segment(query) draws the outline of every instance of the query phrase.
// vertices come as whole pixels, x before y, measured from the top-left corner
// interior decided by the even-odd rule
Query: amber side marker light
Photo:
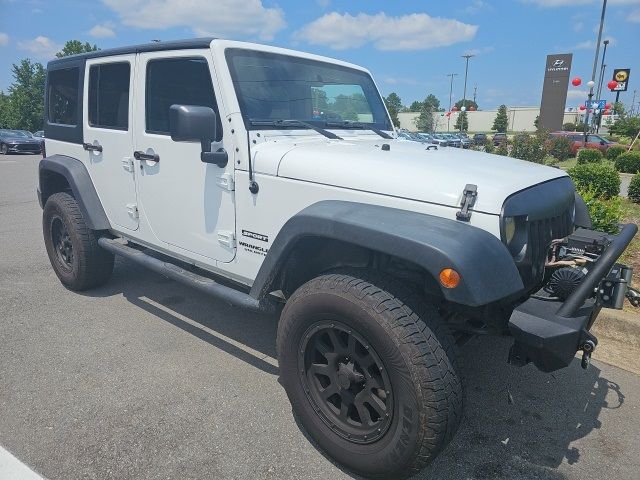
[[[445,268],[440,272],[439,277],[440,282],[444,287],[449,289],[457,287],[459,285],[461,278],[458,272],[450,268]]]

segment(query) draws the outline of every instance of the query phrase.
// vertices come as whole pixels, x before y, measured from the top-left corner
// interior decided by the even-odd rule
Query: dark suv
[[[473,137],[473,141],[474,145],[483,145],[485,144],[487,139],[487,135],[484,133],[475,133]]]
[[[498,146],[504,144],[506,144],[508,139],[506,133],[501,133],[499,132],[494,134],[493,139],[494,146]]]

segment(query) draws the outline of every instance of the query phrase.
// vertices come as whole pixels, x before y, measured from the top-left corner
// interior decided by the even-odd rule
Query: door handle
[[[102,146],[98,144],[96,145],[88,143],[83,143],[83,149],[87,151],[92,151],[101,152],[103,151],[103,147]]]
[[[134,158],[137,160],[142,160],[155,162],[159,162],[160,158],[158,154],[148,154],[141,151],[134,151]]]

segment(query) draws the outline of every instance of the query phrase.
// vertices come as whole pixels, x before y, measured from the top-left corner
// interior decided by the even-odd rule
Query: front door
[[[135,54],[87,60],[85,69],[83,113],[84,147],[85,163],[112,226],[135,231],[138,227],[135,176],[132,158],[133,146],[132,97],[131,93],[135,69]]]
[[[235,254],[235,219],[233,181],[233,157],[225,169],[200,161],[201,146],[199,142],[176,142],[171,139],[169,131],[169,111],[172,104],[208,106],[218,114],[218,135],[216,149],[229,142],[230,132],[224,133],[220,114],[212,81],[213,65],[209,50],[182,51],[172,52],[153,52],[139,54],[136,93],[134,149],[137,157],[138,184],[141,213],[147,219],[151,229],[157,238],[185,253],[192,253],[222,262],[232,261]],[[232,151],[228,144],[226,150]]]

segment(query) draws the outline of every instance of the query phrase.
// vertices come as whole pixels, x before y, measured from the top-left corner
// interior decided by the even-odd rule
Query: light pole
[[[450,117],[452,105],[452,95],[453,81],[454,77],[459,75],[455,73],[451,73],[446,75],[446,76],[450,77],[450,89],[449,102],[449,106],[447,118],[447,130],[449,133],[450,129]]]
[[[465,72],[464,84],[463,95],[463,101],[461,107],[461,115],[466,115],[466,89],[467,83],[468,69],[469,59],[475,56],[471,54],[466,54],[461,57],[466,59]],[[464,117],[460,121],[460,131],[463,132]]]
[[[595,79],[599,54],[601,40],[606,9],[607,0],[603,0],[603,3],[599,28],[594,60],[591,79],[587,84],[589,86],[588,103],[588,108],[586,109],[583,141],[583,145],[586,149],[589,119],[589,113],[594,92],[593,88],[595,84]]]
[[[604,40],[603,43],[604,46],[603,51],[600,70],[600,74],[597,91],[597,96],[599,100],[601,96],[601,95],[604,77],[604,71],[606,67],[604,63],[606,55],[607,47],[609,43],[609,40]]]

